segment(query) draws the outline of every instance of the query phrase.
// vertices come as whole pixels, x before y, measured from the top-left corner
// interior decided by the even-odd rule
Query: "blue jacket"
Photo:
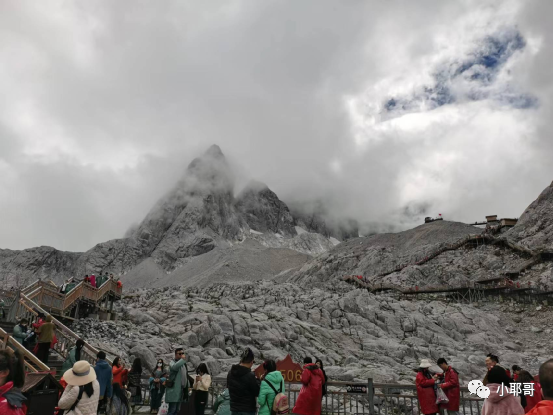
[[[105,360],[99,360],[94,368],[96,373],[98,381],[100,385],[100,397],[106,397],[111,398],[113,393],[112,382],[113,376],[112,372],[112,368],[109,363]]]

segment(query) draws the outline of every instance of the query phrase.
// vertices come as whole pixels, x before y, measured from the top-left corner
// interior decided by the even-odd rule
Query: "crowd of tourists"
[[[227,386],[216,398],[212,408],[215,415],[284,415],[290,413],[300,415],[321,415],[323,398],[327,393],[328,378],[325,373],[323,363],[320,359],[305,358],[301,378],[302,386],[293,408],[289,408],[284,379],[274,360],[265,360],[262,364],[262,375],[258,378],[252,370],[255,360],[253,351],[247,347],[241,355],[239,363],[232,366],[227,375]],[[60,382],[64,389],[59,398],[58,410],[66,415],[132,415],[136,406],[142,405],[143,393],[141,382],[143,371],[142,361],[136,357],[128,370],[121,358],[116,358],[111,364],[107,361],[105,352],[99,351],[94,367],[85,360],[83,355],[84,341],[78,340],[69,353],[63,365],[63,376]],[[497,356],[490,354],[486,358],[487,373],[481,383],[489,389],[489,394],[483,404],[482,415],[553,415],[553,358],[542,364],[536,377],[516,365],[510,369],[502,367]],[[150,393],[150,413],[155,414],[177,415],[183,412],[204,415],[211,385],[211,378],[208,367],[205,363],[198,364],[194,378],[189,374],[184,350],[178,347],[168,365],[160,358],[150,375],[147,387]],[[425,415],[436,414],[458,415],[460,408],[460,387],[458,373],[444,358],[439,358],[435,364],[426,358],[420,362],[415,381],[421,413]],[[22,356],[17,352],[3,349],[0,353],[0,415],[26,415],[25,398],[19,389],[23,386],[25,375]],[[532,385],[523,389],[534,393],[520,393],[521,385]]]
[[[489,390],[489,394],[485,399],[482,409],[482,415],[553,415],[553,358],[541,365],[538,376],[534,377],[527,371],[516,365],[511,366],[512,371],[499,365],[499,357],[493,354],[488,354],[485,361],[487,372],[481,384]],[[426,358],[420,362],[416,379],[417,395],[422,414],[431,415],[442,413],[449,415],[459,415],[460,403],[460,387],[458,373],[444,358],[439,358],[435,365]]]
[[[56,333],[56,327],[53,321],[53,316],[39,312],[36,322],[29,325],[29,321],[25,318],[21,319],[19,323],[14,327],[12,337],[29,350],[33,352],[40,361],[47,365],[49,360],[50,349],[54,348],[57,342]]]
[[[97,277],[95,274],[87,275],[86,274],[82,280],[85,284],[87,284],[95,288],[99,288],[108,281],[115,281],[115,278],[113,274],[109,274],[109,276],[107,271],[102,275],[101,271]],[[62,284],[59,291],[63,294],[67,294],[77,286],[79,282],[77,278],[71,277],[66,281]],[[120,280],[116,280],[117,288],[122,289],[122,283]]]

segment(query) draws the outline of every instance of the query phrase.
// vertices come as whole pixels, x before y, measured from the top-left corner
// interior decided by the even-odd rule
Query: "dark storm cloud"
[[[171,1],[160,3],[120,1],[73,4],[65,2],[7,2],[0,5],[0,186],[1,248],[21,248],[44,244],[72,250],[84,250],[101,241],[118,237],[147,214],[151,207],[179,180],[190,161],[214,143],[219,144],[238,176],[238,188],[252,178],[263,181],[283,199],[300,204],[304,199],[324,201],[331,216],[352,217],[387,229],[418,224],[417,213],[437,212],[470,222],[491,211],[502,216],[516,216],[551,179],[551,166],[533,162],[544,157],[541,152],[549,130],[551,104],[545,91],[551,88],[550,72],[543,69],[549,29],[540,2],[449,2],[425,1],[314,2],[193,2]],[[394,97],[410,96],[430,82],[441,62],[466,62],[467,56],[486,47],[484,40],[496,37],[501,27],[516,28],[526,45],[515,53],[499,53],[496,65],[482,65],[493,73],[494,85],[510,85],[502,92],[509,105],[485,97],[468,103],[461,100],[390,120],[372,120],[375,107]],[[467,89],[462,84],[453,92],[458,96],[487,92],[487,86]],[[475,56],[471,71],[483,55]]]

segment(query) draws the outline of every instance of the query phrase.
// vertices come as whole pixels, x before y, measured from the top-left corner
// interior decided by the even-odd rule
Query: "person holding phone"
[[[211,385],[211,377],[208,370],[206,363],[201,363],[198,367],[196,371],[197,375],[196,374],[195,382],[193,386],[193,390],[195,391],[194,405],[195,409],[195,415],[204,415],[206,405],[208,398],[208,391]]]

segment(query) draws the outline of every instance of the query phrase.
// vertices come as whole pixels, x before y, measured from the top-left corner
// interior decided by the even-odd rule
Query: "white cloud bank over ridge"
[[[471,222],[491,213],[517,217],[552,179],[551,32],[547,19],[551,14],[549,1],[447,1],[338,3],[334,2],[204,2],[200,5],[175,0],[159,4],[102,1],[77,5],[57,1],[6,3],[0,6],[0,120],[0,248],[17,249],[44,244],[70,250],[84,250],[101,241],[122,236],[176,182],[191,159],[214,143],[219,144],[243,181],[251,176],[266,183],[288,202],[310,197],[324,199],[332,214],[353,217],[371,225],[371,229],[399,229],[419,224],[422,216],[442,214],[451,219]]]

